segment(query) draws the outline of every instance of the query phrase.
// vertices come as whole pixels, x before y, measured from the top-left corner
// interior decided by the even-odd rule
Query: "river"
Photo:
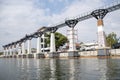
[[[107,59],[89,58],[70,59],[38,59],[30,58],[32,59],[23,58],[25,59],[19,58],[0,58],[0,80],[120,80],[120,58],[116,58],[112,59],[111,58]]]

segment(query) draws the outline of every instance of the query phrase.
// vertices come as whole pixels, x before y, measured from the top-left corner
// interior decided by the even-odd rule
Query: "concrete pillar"
[[[28,40],[28,43],[27,54],[31,54],[31,40]]]
[[[106,46],[106,38],[105,33],[103,27],[103,19],[105,16],[109,11],[106,9],[99,9],[95,10],[90,14],[97,19],[98,33],[98,44],[99,48],[105,48]]]
[[[7,57],[9,54],[9,48],[7,46],[6,55]]]
[[[105,33],[103,27],[103,20],[102,19],[98,19],[97,23],[98,29],[98,46],[101,47],[106,47],[106,38]]]
[[[5,56],[7,56],[7,51],[8,53],[7,47],[5,51]]]
[[[34,53],[34,58],[44,58],[45,57],[41,50],[41,39],[40,35],[37,39],[37,51],[35,55]]]
[[[15,50],[15,46],[14,44],[12,48],[14,49],[12,49],[13,55],[16,55]]]
[[[55,41],[55,33],[52,32],[51,34],[50,43],[50,52],[56,52]]]
[[[18,55],[21,55],[22,54],[21,47],[20,45],[18,48]]]
[[[9,49],[10,53],[10,56],[12,56],[12,47],[11,45]]]
[[[25,54],[25,42],[22,42],[22,54]]]
[[[78,22],[78,20],[76,19],[70,19],[72,20],[67,20],[65,21],[66,25],[68,25],[70,28],[70,32],[69,36],[70,34],[69,43],[69,49],[68,54],[69,52],[68,57],[79,57],[78,52],[76,49],[75,40],[75,32],[74,28],[75,26]]]
[[[70,28],[70,32],[69,45],[69,51],[76,51],[75,41],[75,37],[74,28],[72,27]]]
[[[41,37],[38,37],[37,40],[37,53],[41,53]]]
[[[31,52],[31,41],[32,40],[28,39],[28,43],[27,56],[29,58],[33,58],[34,57],[32,53]]]
[[[45,43],[45,35],[43,33],[43,39],[42,37],[43,41],[43,51],[44,53]]]
[[[4,46],[3,55],[4,56],[6,56],[6,48]]]

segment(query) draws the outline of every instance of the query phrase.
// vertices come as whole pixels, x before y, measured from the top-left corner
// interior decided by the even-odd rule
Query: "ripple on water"
[[[75,59],[13,59],[15,58],[11,59],[7,58],[7,59],[2,58],[1,60],[0,58],[0,80],[120,80],[120,60],[119,58],[109,59],[99,59],[95,58]]]

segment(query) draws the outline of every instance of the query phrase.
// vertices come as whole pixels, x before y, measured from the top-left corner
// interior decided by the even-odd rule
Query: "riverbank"
[[[26,54],[22,55],[23,54],[19,55],[9,55],[5,56],[1,55],[0,58],[75,58],[73,57],[82,58],[90,58],[101,57],[105,57],[103,58],[107,57],[105,58],[112,57],[120,57],[120,49],[101,49],[101,50],[87,51],[77,52],[79,51],[75,52],[62,52],[57,53],[59,52],[55,53],[46,53],[48,52],[42,53],[37,53],[39,54],[34,53],[30,54]],[[70,54],[72,53],[72,55]]]

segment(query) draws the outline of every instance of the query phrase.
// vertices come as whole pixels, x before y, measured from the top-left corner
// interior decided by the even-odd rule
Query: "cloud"
[[[1,14],[0,17],[0,41],[2,45],[5,44],[9,43],[13,41],[15,41],[21,38],[26,34],[32,33],[34,32],[41,26],[46,23],[47,18],[43,17],[46,15],[45,12],[49,11],[45,9],[41,9],[35,8],[34,3],[32,0],[23,0],[17,1],[19,0],[14,0],[8,1],[10,0],[6,0],[2,2],[2,6],[0,7],[2,7],[0,13]],[[41,24],[41,25],[39,24],[40,22]]]
[[[56,18],[57,18],[56,20],[60,19],[59,20],[63,18],[66,19],[64,18],[68,18],[82,14],[86,12],[90,11],[95,8],[99,6],[97,5],[101,6],[105,4],[100,0],[96,0],[98,1],[94,0],[93,0],[91,4],[90,1],[91,0],[77,0],[70,5],[65,7],[62,12],[64,12],[58,15],[54,14],[56,15],[53,15],[53,21],[55,17]],[[96,40],[97,35],[96,34],[97,30],[96,21],[95,19],[91,20],[92,19],[81,22],[78,23],[75,28],[78,30],[78,37],[80,41],[88,41],[89,39],[89,42],[95,40]],[[63,31],[61,32],[66,34],[66,27],[64,30],[64,28],[60,30],[60,32]],[[91,36],[91,38],[88,37]]]
[[[77,0],[71,1],[65,0],[59,0],[56,4],[56,9],[58,4],[60,6],[61,4],[59,2],[65,3],[64,7],[62,6],[61,6],[62,10],[58,10],[56,11],[60,11],[56,13],[53,12],[55,11],[48,7],[42,7],[42,5],[45,6],[50,5],[48,6],[52,6],[48,3],[40,2],[37,0],[2,0],[0,3],[0,38],[0,46],[11,42],[14,41],[18,40],[24,36],[25,34],[29,34],[34,32],[42,26],[44,26],[53,25],[65,20],[65,19],[70,17],[77,16],[84,13],[92,10],[101,6],[105,5],[111,1],[107,0],[92,0],[92,3],[91,0]],[[96,36],[97,30],[96,20],[93,17],[92,19],[86,20],[78,23],[75,28],[78,30],[78,36],[79,40],[85,42],[89,41],[97,40],[97,34]],[[115,32],[118,34],[120,34],[118,29],[119,25],[120,18],[118,17],[120,13],[120,10],[108,14],[104,19],[105,27],[105,29],[106,33]],[[58,31],[66,35],[67,33],[67,29],[69,29],[67,26],[65,27],[58,30]],[[54,5],[55,1],[55,0],[48,0],[51,1]],[[1,47],[0,49],[2,49]]]
[[[92,11],[90,10],[96,9],[109,3],[109,1],[107,0],[92,0],[92,2],[89,1],[91,0],[78,0],[74,2],[69,6],[65,7],[64,11],[63,12],[65,13],[60,14],[65,17],[70,17],[81,14],[85,12]],[[78,23],[75,28],[78,29],[78,37],[80,41],[88,42],[92,42],[94,40],[98,41],[97,40],[97,20],[94,18],[90,19],[89,19]],[[106,17],[104,19],[104,26],[106,27],[104,27],[106,34],[110,33],[111,32],[116,32],[119,37],[120,35],[119,28],[119,24],[120,18],[118,17],[120,13],[120,10],[119,10],[112,12],[106,15]],[[62,33],[64,33],[63,31]],[[108,3],[105,3],[106,2]]]
[[[112,12],[108,14],[107,15],[104,20],[105,24],[104,22],[105,26],[105,30],[107,34],[111,32],[115,32],[119,38],[120,36],[120,28],[119,30],[120,25],[119,27],[120,21],[119,23],[120,19],[119,17],[120,11],[120,10],[118,10],[113,12]]]

